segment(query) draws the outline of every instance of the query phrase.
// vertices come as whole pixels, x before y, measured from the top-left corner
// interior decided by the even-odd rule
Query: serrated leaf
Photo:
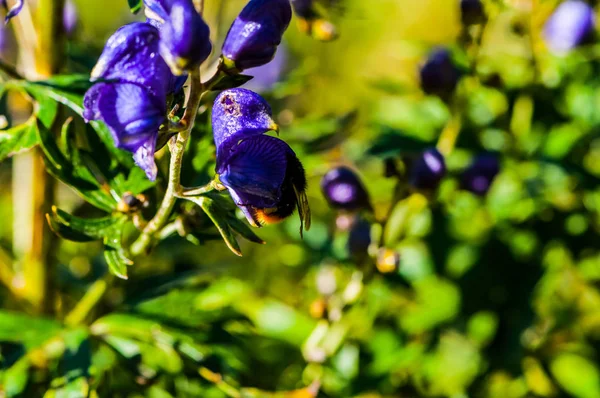
[[[52,134],[39,119],[36,124],[38,137],[41,147],[46,156],[45,161],[47,168],[50,173],[74,189],[87,201],[100,209],[110,212],[116,207],[117,201],[104,189],[90,175],[89,170],[82,167],[75,168],[72,164],[59,149]]]
[[[216,91],[234,88],[238,87],[244,84],[253,79],[253,76],[246,75],[240,74],[235,75],[228,75],[221,78],[211,89]]]
[[[209,217],[217,228],[229,249],[235,254],[239,256],[243,256],[238,242],[227,220],[227,215],[221,212],[213,199],[206,196],[194,197],[186,198],[200,206]]]
[[[128,4],[130,9],[133,14],[136,14],[141,10],[142,6],[142,0],[128,0]]]
[[[117,223],[121,222],[123,215],[112,216],[90,219],[86,219],[75,216],[61,210],[54,206],[52,209],[52,213],[47,215],[47,218],[51,228],[55,233],[65,239],[80,242],[99,240],[112,233]]]
[[[125,250],[122,245],[122,234],[126,219],[122,219],[104,235],[104,256],[111,272],[118,277],[124,279],[128,279],[127,272],[127,267],[134,263],[128,258]]]

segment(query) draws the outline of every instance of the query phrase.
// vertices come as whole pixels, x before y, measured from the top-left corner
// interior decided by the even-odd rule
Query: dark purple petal
[[[574,48],[580,44],[590,35],[594,28],[595,22],[594,9],[584,1],[576,0],[569,0],[559,5],[546,23],[544,29],[544,38],[549,48],[553,51],[559,53],[564,53]]]
[[[251,206],[262,208],[274,207],[280,199],[282,186],[286,173],[288,155],[291,151],[290,147],[283,141],[275,137],[261,135],[248,138],[236,145],[219,160],[224,169],[220,174],[219,179],[230,191],[234,191],[241,201],[237,205]]]
[[[284,33],[291,21],[291,8],[289,0],[251,0],[235,20],[232,25],[225,40],[222,51],[225,58],[235,62],[236,67],[241,70],[262,65],[270,61],[273,57]]]
[[[160,25],[165,22],[168,18],[168,11],[171,0],[144,0],[143,2],[145,6],[145,14],[149,21],[148,22],[153,24],[157,23]]]
[[[452,60],[450,52],[446,49],[436,49],[429,54],[428,58],[420,71],[421,88],[426,94],[435,95],[442,97],[446,97],[453,92],[460,78],[460,72],[454,64]]]
[[[442,154],[435,148],[431,148],[421,153],[411,166],[410,181],[412,186],[418,189],[435,189],[446,174],[446,169],[445,160]]]
[[[171,80],[171,74],[168,66],[159,54],[158,50],[159,38],[159,30],[147,23],[137,22],[123,26],[109,38],[101,55],[91,74],[93,79],[117,80],[140,84],[148,88],[152,94],[159,98],[166,97],[166,91]]]
[[[461,188],[469,191],[481,196],[485,195],[488,191],[493,181],[500,170],[499,162],[497,157],[491,154],[481,154],[476,157],[468,168],[463,173],[461,177]]]
[[[332,208],[351,211],[370,208],[369,196],[361,180],[353,170],[344,166],[340,166],[328,171],[324,176],[321,182],[321,188],[324,196]]]
[[[99,120],[101,117],[100,113],[98,109],[98,99],[101,94],[105,84],[95,84],[87,91],[84,97],[83,102],[84,107],[83,116],[86,122],[93,120]]]
[[[217,154],[226,150],[227,146],[236,143],[240,140],[254,136],[263,134],[268,130],[278,129],[271,116],[272,112],[270,106],[261,96],[249,90],[240,88],[224,90],[216,97],[212,110],[212,124],[214,139],[217,149]],[[220,172],[219,160],[217,163],[217,172]],[[229,141],[228,145],[225,141]]]
[[[353,223],[348,236],[347,246],[348,252],[353,259],[362,260],[367,256],[369,247],[371,243],[371,224],[362,217],[356,217]]]
[[[174,0],[170,6],[168,17],[160,29],[160,42],[159,49],[160,53],[169,66],[174,74],[178,75],[182,74],[184,70],[189,70],[201,64],[209,56],[212,49],[212,45],[209,38],[210,30],[208,26],[196,11],[191,0]]]
[[[8,23],[10,19],[11,19],[16,16],[20,13],[24,5],[24,0],[18,0],[8,11],[6,16],[5,19],[5,23]],[[5,9],[8,9],[7,3],[6,0],[2,0],[2,3]]]
[[[146,174],[149,180],[154,181],[157,175],[157,167],[154,160],[154,156],[156,144],[156,136],[149,136],[146,141],[142,142],[134,152],[133,157],[135,162]]]
[[[142,86],[131,83],[100,83],[101,87],[97,99],[97,110],[102,120],[109,128],[113,134],[117,146],[133,152],[149,135],[157,135],[159,127],[163,123],[166,111],[165,104],[159,102]]]

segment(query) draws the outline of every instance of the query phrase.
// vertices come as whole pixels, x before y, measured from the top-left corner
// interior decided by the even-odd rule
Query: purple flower
[[[101,120],[107,125],[112,134],[116,146],[132,152],[135,161],[146,173],[149,179],[155,180],[157,172],[153,157],[159,128],[165,119],[167,94],[176,89],[176,81],[165,62],[158,54],[159,33],[155,27],[147,23],[138,22],[127,25],[119,29],[108,41],[91,75],[92,80],[101,80],[89,89],[84,98],[84,119],[89,120]]]
[[[421,153],[412,165],[410,176],[410,184],[417,189],[435,189],[446,174],[446,167],[443,155],[436,148],[431,148]]]
[[[450,52],[446,49],[434,49],[429,55],[425,63],[420,70],[421,88],[426,94],[435,95],[445,98],[452,94],[457,84],[460,77],[460,72],[454,64],[452,60]]]
[[[210,54],[212,50],[212,45],[210,41],[210,30],[208,26],[195,9],[191,0],[175,0],[171,1],[161,0],[145,0],[147,21],[160,29],[160,39],[159,50],[161,55],[170,67],[173,73],[177,75],[183,74],[185,70],[190,70],[200,65]]]
[[[77,9],[73,1],[74,0],[66,0],[64,4],[63,13],[63,26],[65,34],[69,37],[72,36],[76,29],[78,24],[78,14]]]
[[[242,211],[252,225],[259,226],[280,221],[298,209],[302,226],[310,227],[310,212],[306,195],[306,177],[302,165],[293,151],[285,142],[275,137],[264,135],[264,133],[277,127],[271,117],[271,110],[266,101],[257,94],[249,90],[238,88],[223,91],[215,100],[212,115],[212,123],[214,138],[217,149],[217,165],[216,170],[220,181],[229,191],[236,204]]]
[[[595,23],[594,9],[584,1],[576,0],[569,0],[559,5],[554,12],[545,25],[543,34],[545,41],[550,49],[557,53],[563,53],[573,49],[580,44],[592,33]]]
[[[467,26],[472,25],[483,23],[485,19],[485,14],[483,5],[480,0],[461,0],[460,4],[461,12],[461,19],[463,24]]]
[[[245,74],[253,76],[252,80],[245,84],[245,87],[253,91],[262,92],[270,90],[276,83],[280,81],[284,73],[288,58],[288,54],[285,46],[281,45],[272,60],[266,64],[255,68],[251,68],[245,71]]]
[[[341,166],[330,170],[323,177],[321,183],[321,187],[323,194],[331,207],[341,210],[354,211],[371,208],[369,196],[361,180],[353,170],[345,166]]]
[[[273,58],[277,48],[281,41],[282,37],[290,22],[292,13],[289,0],[250,0],[231,26],[223,45],[222,52],[226,62],[234,63],[236,69],[243,70],[265,64]]]
[[[497,157],[491,154],[481,154],[476,157],[468,168],[463,173],[461,177],[461,188],[469,191],[481,196],[485,195],[488,191],[494,179],[501,169]]]
[[[13,6],[9,9],[8,7],[7,0],[2,0],[2,6],[7,10],[8,10],[5,20],[6,23],[11,19],[16,16],[20,13],[24,5],[24,0],[17,0]]]

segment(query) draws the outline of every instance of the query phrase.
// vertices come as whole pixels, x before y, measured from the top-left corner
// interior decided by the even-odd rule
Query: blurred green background
[[[600,44],[590,43],[561,57],[550,54],[541,38],[541,27],[559,1],[549,0],[484,1],[489,20],[482,31],[465,32],[461,25],[457,0],[337,0],[323,3],[340,36],[333,42],[319,42],[298,30],[295,18],[283,39],[288,58],[281,80],[264,92],[281,127],[281,134],[302,160],[309,178],[308,194],[313,216],[313,228],[300,239],[296,217],[256,231],[266,245],[241,242],[244,257],[235,257],[218,238],[196,246],[176,236],[163,241],[150,255],[136,259],[127,282],[107,277],[100,243],[53,242],[58,303],[52,317],[40,316],[13,296],[19,281],[10,289],[0,285],[0,396],[201,397],[249,397],[253,396],[312,397],[318,384],[320,397],[600,397],[600,186]],[[373,202],[371,255],[358,261],[348,253],[348,232],[336,228],[339,214],[328,206],[318,186],[325,171],[342,163],[359,171]],[[69,40],[64,72],[89,73],[106,40],[122,24],[142,18],[130,15],[126,0],[76,0],[80,21],[76,35]],[[440,136],[459,135],[455,147],[447,157],[448,174],[435,194],[400,197],[394,194],[404,179],[384,176],[386,163],[403,167],[403,158],[435,144]],[[451,102],[425,95],[419,88],[419,69],[431,48],[446,45],[465,72]],[[15,205],[31,198],[19,196],[19,182],[10,159],[0,165],[0,261],[9,264],[15,251],[15,239],[26,226],[14,222]],[[459,189],[459,175],[475,154],[487,151],[500,153],[501,171],[488,194],[480,197]],[[205,0],[207,18],[217,50],[244,0]],[[206,138],[193,142],[197,152],[189,161],[183,183],[206,171],[204,158],[214,163],[214,149]],[[65,186],[60,185],[55,205],[81,216],[93,216],[95,211]],[[97,302],[74,327],[67,316],[99,288]],[[376,264],[379,246],[400,254],[399,266],[391,271]],[[8,108],[18,120],[19,98],[8,98]],[[216,50],[205,68],[219,57]],[[160,153],[163,171],[167,154]]]

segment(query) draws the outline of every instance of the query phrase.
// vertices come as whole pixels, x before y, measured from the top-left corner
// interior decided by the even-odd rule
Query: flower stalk
[[[204,91],[201,81],[199,69],[195,69],[190,75],[190,93],[185,112],[180,124],[187,127],[169,141],[169,147],[171,154],[168,185],[162,202],[157,212],[144,229],[141,234],[131,247],[131,254],[138,255],[145,253],[153,242],[155,236],[167,223],[176,201],[182,189],[180,180],[183,157],[194,123],[200,103],[201,98]]]

